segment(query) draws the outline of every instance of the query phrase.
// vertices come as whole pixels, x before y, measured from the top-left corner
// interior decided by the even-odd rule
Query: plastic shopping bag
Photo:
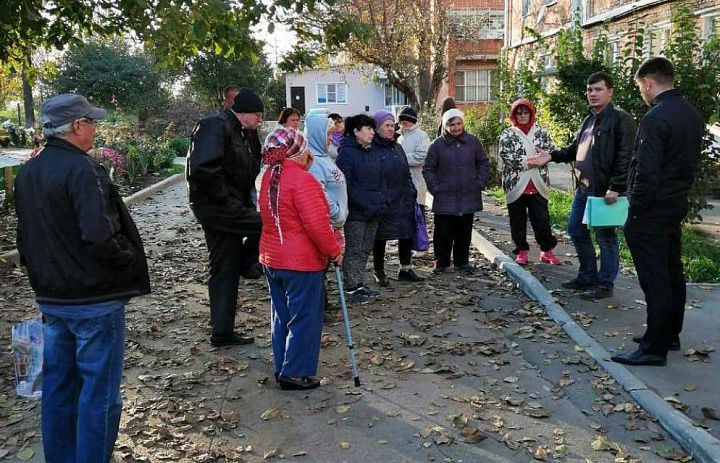
[[[15,324],[12,328],[12,349],[14,360],[16,383],[16,391],[19,396],[27,397],[40,398],[42,393],[43,333],[43,324],[41,319],[37,318]]]
[[[419,204],[415,203],[415,228],[413,236],[412,250],[417,251],[428,251],[429,249],[430,241],[422,209]]]

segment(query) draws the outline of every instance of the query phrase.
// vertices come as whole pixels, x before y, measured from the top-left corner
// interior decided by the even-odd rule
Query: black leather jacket
[[[608,189],[624,195],[626,189],[627,174],[632,152],[632,148],[636,130],[636,125],[632,117],[625,111],[614,106],[611,101],[596,117],[591,143],[592,169],[591,189],[594,196],[604,196]],[[575,138],[571,144],[564,148],[550,153],[554,162],[575,162],[579,140],[591,114],[587,115],[583,121]]]
[[[186,167],[186,176],[190,205],[195,215],[203,226],[222,229],[232,232],[234,222],[241,223],[246,215],[256,213],[256,208],[251,199],[251,191],[261,166],[261,147],[257,130],[244,130],[231,110],[225,110],[219,114],[201,120],[194,129]]]
[[[76,146],[58,138],[50,138],[40,154],[26,163],[19,172],[15,187],[15,200],[18,219],[17,230],[17,244],[22,264],[27,266],[30,281],[38,301],[69,305],[84,305],[118,299],[124,299],[149,293],[150,287],[147,263],[140,235],[116,188],[111,182],[104,168]]]
[[[630,205],[630,214],[635,217],[664,217],[682,221],[687,213],[687,198],[694,181],[705,127],[701,114],[674,89],[662,93],[656,99],[652,108],[646,113],[641,122],[630,167],[628,194]]]

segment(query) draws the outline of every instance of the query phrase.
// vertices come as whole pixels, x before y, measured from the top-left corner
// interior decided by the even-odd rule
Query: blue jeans
[[[600,250],[600,268],[598,272],[595,250],[587,225],[582,223],[588,196],[588,190],[579,188],[574,198],[568,222],[568,232],[576,249],[580,266],[577,278],[586,283],[612,288],[619,269],[619,248],[615,228],[605,227],[595,229],[595,237]]]
[[[123,308],[103,316],[83,319],[59,317],[45,314],[44,337],[42,413],[42,435],[46,463],[105,463],[110,460],[118,432],[122,407],[120,388],[123,373],[125,320]]]
[[[324,286],[324,270],[312,272],[274,269],[264,266],[265,274],[268,282],[271,299],[271,334],[275,372],[283,376],[293,378],[316,376],[319,357],[323,318]]]

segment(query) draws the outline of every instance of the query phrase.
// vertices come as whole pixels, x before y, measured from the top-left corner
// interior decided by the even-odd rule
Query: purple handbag
[[[414,214],[415,218],[415,223],[412,246],[412,250],[417,251],[428,251],[429,249],[430,241],[422,208],[416,202]]]

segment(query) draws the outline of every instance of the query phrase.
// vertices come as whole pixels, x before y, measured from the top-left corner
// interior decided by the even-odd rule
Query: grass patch
[[[550,192],[548,202],[548,206],[551,224],[559,227],[563,230],[567,230],[567,223],[573,199],[573,195],[568,193],[553,189],[550,189]]]
[[[685,274],[689,282],[702,283],[720,283],[720,245],[716,244],[706,233],[696,227],[685,225],[682,232],[682,260]],[[573,197],[572,193],[567,193],[551,189],[549,204],[551,223],[566,230]],[[632,257],[626,243],[623,233],[619,229],[618,236],[621,265],[628,267],[634,267]]]
[[[682,236],[682,258],[684,270],[689,282],[706,283],[716,283],[720,282],[720,246],[713,241],[705,232],[694,226],[684,226]]]
[[[486,190],[486,194],[495,200],[503,205],[506,205],[504,193],[504,191],[502,187],[494,187]]]

